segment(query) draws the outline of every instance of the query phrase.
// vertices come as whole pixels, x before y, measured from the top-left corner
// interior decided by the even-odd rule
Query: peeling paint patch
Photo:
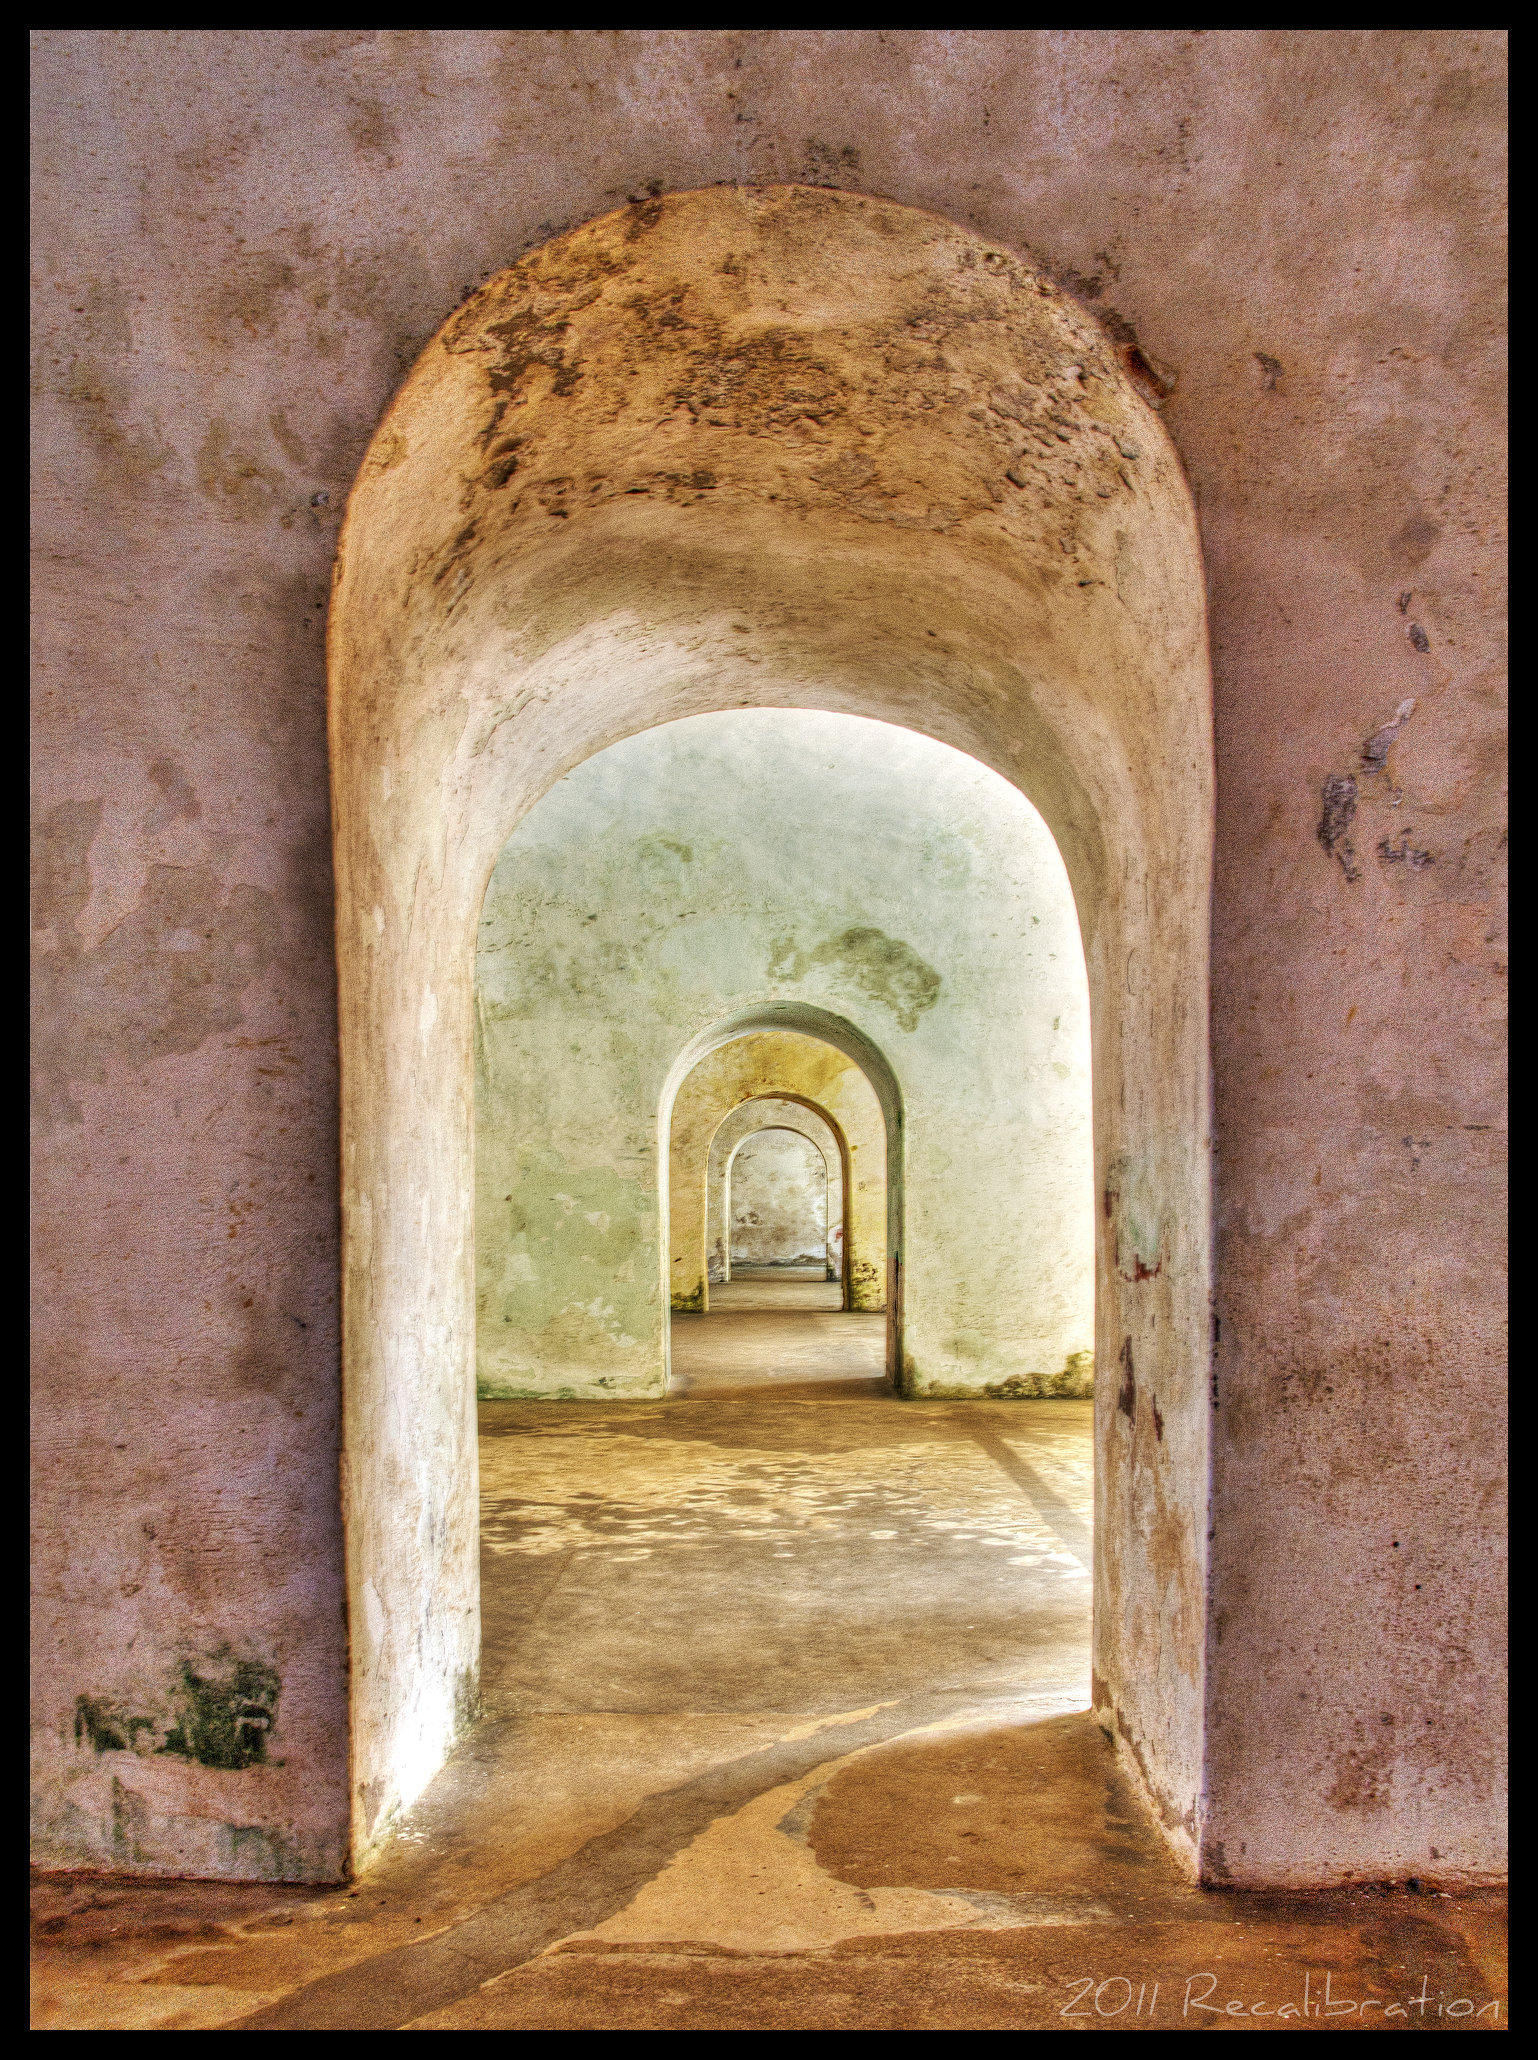
[[[1337,860],[1348,882],[1360,880],[1363,874],[1350,833],[1360,799],[1357,777],[1349,773],[1328,776],[1322,790],[1322,811],[1316,834],[1327,854]],[[1389,754],[1398,736],[1417,708],[1414,696],[1401,699],[1393,716],[1363,741],[1358,759],[1363,778],[1371,780],[1387,773]],[[1396,852],[1386,837],[1377,845],[1380,863],[1388,865],[1407,861],[1417,868],[1431,861],[1425,853],[1410,857],[1404,840]],[[1401,595],[1401,607],[1408,604],[1409,595]]]
[[[1371,775],[1381,772],[1385,769],[1389,751],[1400,732],[1415,710],[1417,703],[1414,697],[1407,697],[1400,702],[1393,717],[1364,742],[1361,753],[1361,764],[1364,774]]]
[[[1402,865],[1413,871],[1420,871],[1434,864],[1434,858],[1428,851],[1411,847],[1408,835],[1402,835],[1396,848],[1388,837],[1379,841],[1377,852],[1380,864],[1385,868]]]
[[[1118,1410],[1131,1421],[1135,1418],[1136,1404],[1136,1386],[1131,1338],[1129,1334],[1125,1339],[1119,1355],[1119,1361],[1123,1370],[1123,1380],[1118,1396]]]
[[[1322,812],[1316,835],[1327,854],[1338,861],[1347,880],[1356,881],[1362,877],[1349,833],[1358,803],[1358,787],[1356,779],[1350,774],[1331,775],[1325,780],[1322,791]]]

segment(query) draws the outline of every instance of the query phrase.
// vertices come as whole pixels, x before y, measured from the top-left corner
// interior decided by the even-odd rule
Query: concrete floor
[[[1085,1710],[1089,1685],[1090,1403],[897,1403],[881,1379],[885,1318],[837,1313],[837,1285],[741,1278],[712,1294],[712,1315],[674,1318],[674,1394],[661,1404],[481,1405],[486,1717],[402,1823],[384,1857],[353,1887],[333,1890],[50,1876],[36,1883],[38,2029],[1198,2028],[1244,2016],[1245,2025],[1505,2025],[1502,1901],[1391,1889],[1267,1897],[1193,1890],[1174,1866]]]
[[[737,1265],[730,1281],[711,1284],[708,1293],[711,1314],[811,1312],[829,1313],[843,1310],[842,1283],[828,1280],[825,1267],[756,1267]],[[772,1376],[775,1370],[773,1356],[756,1359],[752,1371],[760,1379]],[[784,1332],[785,1345],[791,1345],[792,1332]]]

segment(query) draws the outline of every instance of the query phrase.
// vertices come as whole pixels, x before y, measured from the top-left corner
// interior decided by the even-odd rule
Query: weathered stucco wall
[[[822,1114],[799,1103],[770,1097],[748,1103],[724,1120],[711,1141],[706,1174],[706,1287],[730,1279],[733,1250],[732,1227],[736,1205],[733,1200],[737,1147],[749,1143],[759,1131],[773,1129],[797,1133],[817,1146],[819,1166],[807,1169],[814,1186],[821,1180],[821,1201],[825,1222],[822,1255],[829,1279],[843,1282],[846,1244],[844,1156],[849,1147]]]
[[[812,1005],[855,1027],[887,1057],[904,1105],[905,1392],[1088,1392],[1094,1329],[1088,996],[1077,920],[1062,861],[1041,819],[1015,787],[958,752],[907,731],[838,714],[753,709],[671,723],[610,747],[561,779],[510,836],[487,889],[476,962],[479,1381],[482,1394],[658,1393],[666,1362],[656,1243],[659,1115],[670,1068],[698,1028],[777,1003]],[[673,1307],[704,1306],[707,1156],[715,1128],[736,1103],[767,1088],[804,1094],[838,1120],[844,1100],[864,1098],[866,1155],[875,1098],[842,1054],[811,1040],[754,1037],[721,1047],[680,1088],[673,1112],[669,1264]],[[857,1307],[879,1306],[880,1254],[856,1237]]]
[[[641,194],[726,180],[830,180],[938,211],[1056,276],[1157,386],[1200,511],[1212,636],[1218,791],[1212,1038],[1218,1189],[1206,1865],[1244,1880],[1483,1872],[1500,1864],[1499,1559],[1501,853],[1501,188],[1504,43],[1496,32],[44,32],[35,41],[39,1061],[36,1764],[41,1848],[50,1859],[178,1870],[190,1849],[225,1872],[327,1872],[346,1841],[345,1642],[337,1497],[337,1112],[322,638],[337,518],[374,424],[412,360],[469,287],[554,231]],[[240,1771],[75,1740],[79,1695],[168,1721],[183,1669],[228,1646],[282,1679],[270,1762]],[[1409,697],[1418,704],[1383,758],[1370,742]],[[1140,1373],[1136,1435],[1157,1451]]]

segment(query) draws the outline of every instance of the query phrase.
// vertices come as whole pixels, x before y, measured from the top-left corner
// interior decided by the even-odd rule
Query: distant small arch
[[[782,1127],[797,1131],[816,1145],[824,1161],[828,1184],[827,1239],[830,1263],[835,1248],[838,1260],[834,1274],[847,1299],[848,1216],[851,1198],[851,1165],[849,1145],[843,1129],[833,1113],[810,1099],[793,1093],[756,1094],[723,1117],[706,1151],[706,1291],[716,1283],[715,1265],[719,1263],[721,1280],[731,1279],[732,1168],[743,1145],[769,1128]],[[729,1145],[724,1163],[720,1162],[723,1136],[735,1127],[740,1134]],[[762,1120],[755,1122],[749,1112],[761,1113]]]
[[[674,1241],[670,1221],[673,1117],[680,1090],[705,1058],[736,1041],[767,1032],[789,1032],[831,1047],[853,1063],[875,1094],[885,1133],[885,1195],[884,1302],[887,1318],[886,1369],[895,1386],[902,1379],[903,1220],[903,1097],[895,1073],[878,1044],[847,1019],[811,1004],[780,1001],[731,1014],[687,1042],[670,1068],[658,1106],[658,1155],[664,1307],[674,1307],[669,1276]],[[845,1158],[846,1187],[852,1183],[853,1169]]]
[[[746,1151],[749,1170],[768,1144],[782,1147],[788,1143],[804,1148],[803,1156],[813,1169],[814,1204],[821,1214],[811,1220],[820,1233],[814,1259],[827,1276],[829,1246],[835,1197],[841,1213],[843,1188],[841,1156],[831,1138],[825,1143],[805,1116],[799,1123],[784,1117],[746,1132],[730,1147],[721,1170],[722,1194],[729,1278],[732,1242],[742,1223],[744,1199],[737,1185],[739,1163]],[[811,1256],[804,1244],[794,1260],[799,1265],[810,1263]]]

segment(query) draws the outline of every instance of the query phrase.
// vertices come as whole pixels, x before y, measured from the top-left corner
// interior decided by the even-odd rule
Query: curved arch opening
[[[671,1068],[658,1109],[658,1148],[666,1207],[661,1240],[669,1275],[669,1311],[709,1310],[708,1199],[709,1149],[719,1127],[741,1106],[767,1092],[801,1102],[821,1115],[844,1146],[845,1233],[842,1256],[843,1297],[849,1311],[886,1314],[884,1369],[895,1385],[902,1367],[903,1097],[896,1075],[880,1046],[856,1024],[814,1004],[779,1000],[734,1013],[692,1039]],[[675,1122],[680,1096],[689,1087],[696,1103],[681,1126]]]
[[[716,1230],[712,1232],[711,1169],[723,1135],[735,1151],[739,1136],[754,1128],[754,1105],[806,1109],[821,1123],[838,1158],[841,1208],[836,1304],[852,1315],[885,1318],[880,1369],[895,1387],[901,1368],[901,1295],[897,1266],[903,1223],[902,1090],[885,1053],[858,1025],[812,1004],[780,1002],[766,1008],[738,1012],[707,1032],[679,1057],[659,1114],[659,1155],[668,1206],[664,1241],[669,1277],[669,1379],[673,1377],[673,1321],[710,1312],[713,1253],[724,1276],[731,1272],[730,1235],[721,1212],[720,1170],[717,1166]],[[796,1307],[826,1309],[832,1305],[826,1295],[791,1297]],[[741,1293],[718,1298],[718,1307],[743,1303]],[[851,1337],[844,1339],[857,1360],[863,1356]]]
[[[473,1703],[478,1644],[473,1420],[475,1151],[468,1093],[477,1025],[472,944],[508,829],[597,752],[667,722],[726,709],[811,709],[887,724],[965,752],[1032,802],[1062,856],[1082,935],[1093,1035],[1097,1362],[1097,1497],[1096,1708],[1122,1737],[1176,1843],[1197,1838],[1202,1760],[1209,1245],[1206,1002],[1211,734],[1200,567],[1192,512],[1176,455],[1093,323],[1024,266],[950,224],[862,196],[797,190],[687,194],[571,232],[489,284],[430,346],[378,431],[349,506],[331,622],[332,723],[344,1078],[345,1420],[357,1854],[439,1763]],[[788,1027],[783,996],[765,992],[733,1024],[688,1029],[632,1149],[655,1165],[679,1083],[714,1039]],[[816,992],[813,942],[796,944],[785,986]],[[563,1185],[576,1221],[616,1213]],[[899,1094],[884,1111],[912,1174]],[[549,341],[533,358],[513,348],[532,322]],[[827,1042],[861,1037],[825,1008]],[[923,997],[912,967],[893,1020]]]
[[[710,1310],[712,1289],[731,1283],[733,1275],[733,1173],[744,1145],[765,1130],[782,1129],[802,1136],[815,1146],[822,1166],[825,1279],[839,1283],[841,1308],[847,1297],[846,1269],[850,1155],[848,1143],[837,1123],[811,1100],[787,1092],[752,1097],[726,1117],[709,1143],[706,1171],[706,1245],[705,1308]]]
[[[829,1151],[805,1124],[781,1123],[765,1123],[732,1147],[725,1166],[725,1211],[732,1230],[728,1246],[729,1263],[735,1241],[737,1268],[763,1271],[791,1269],[800,1277],[812,1269],[824,1283],[828,1278],[829,1219],[831,1213]]]

